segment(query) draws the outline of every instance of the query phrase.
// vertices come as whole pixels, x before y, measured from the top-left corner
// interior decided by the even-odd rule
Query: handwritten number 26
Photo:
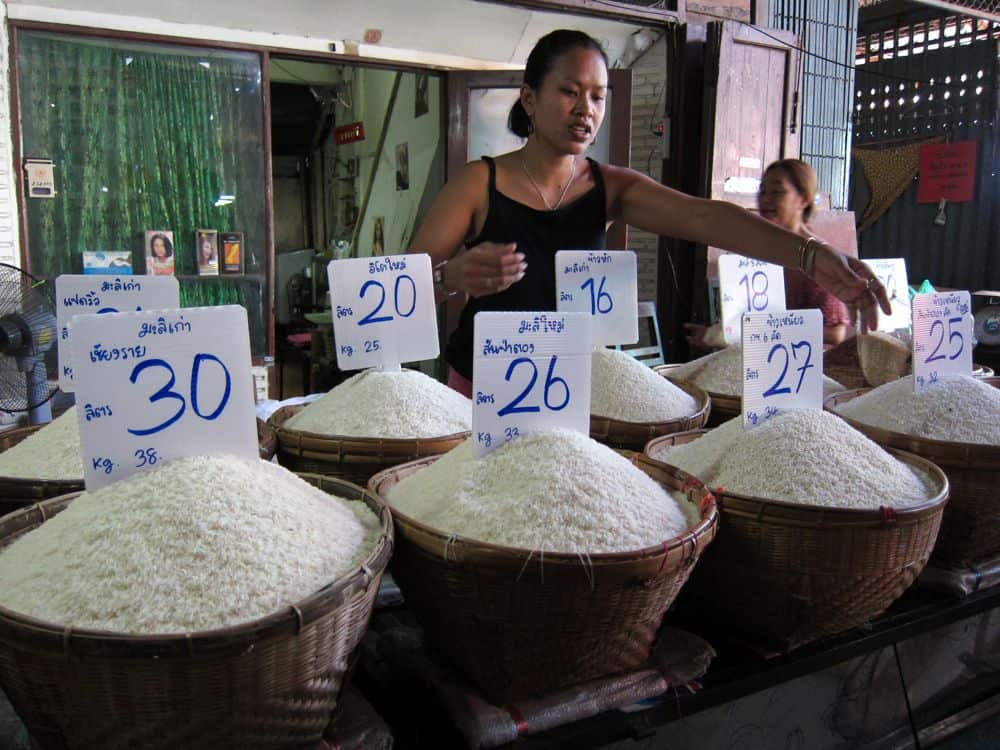
[[[191,374],[190,393],[190,402],[192,409],[197,416],[208,421],[218,418],[227,404],[231,393],[231,377],[228,370],[217,356],[200,352],[194,357]],[[143,436],[161,432],[179,420],[186,411],[187,403],[183,395],[173,390],[176,380],[174,369],[169,363],[162,359],[157,358],[141,362],[134,367],[130,376],[130,382],[134,384],[145,370],[160,369],[165,370],[168,375],[168,381],[148,399],[151,405],[163,400],[173,400],[178,402],[177,410],[172,416],[154,427],[139,429],[128,428],[128,432],[134,435]],[[222,370],[225,377],[225,385],[223,394],[214,410],[206,414],[200,409],[198,399],[199,383],[202,363],[215,362]]]
[[[509,382],[519,365],[526,364],[531,371],[529,382],[519,395],[498,411],[497,415],[501,417],[517,413],[538,413],[542,409],[537,405],[520,405],[531,392],[538,378],[538,370],[534,361],[526,357],[520,357],[511,361],[505,375],[505,380]],[[565,380],[554,375],[554,369],[559,356],[553,355],[550,360],[543,391],[543,402],[546,408],[552,411],[561,411],[569,404],[570,396],[569,387]],[[557,403],[551,397],[554,388],[561,388],[563,399]]]

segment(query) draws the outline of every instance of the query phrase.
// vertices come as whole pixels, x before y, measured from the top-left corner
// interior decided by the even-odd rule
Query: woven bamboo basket
[[[81,467],[81,479],[51,480],[0,476],[0,516],[8,514],[46,499],[69,493],[82,491],[84,487]],[[41,429],[45,425],[34,425],[26,427],[17,428],[0,433],[0,452],[6,451]]]
[[[741,414],[741,397],[707,391],[710,401],[710,411],[704,426],[708,428],[713,428]],[[682,363],[662,365],[653,368],[656,372],[669,379],[676,385],[682,387],[690,382],[675,377],[673,373]]]
[[[858,349],[858,342],[850,338],[825,351],[823,357],[823,374],[837,381],[847,389],[866,387],[870,385],[865,378]]]
[[[975,560],[1000,554],[1000,496],[997,489],[1000,485],[1000,446],[934,440],[873,427],[847,417],[841,417],[853,427],[884,447],[907,451],[934,463],[943,469],[950,483],[950,498],[934,553],[935,562],[946,566],[966,567]],[[866,392],[870,389],[858,389],[831,395],[823,404],[830,410]],[[984,379],[988,383],[1000,389],[1000,377]]]
[[[373,475],[384,470],[416,459],[443,454],[460,444],[469,436],[468,432],[432,438],[399,439],[389,438],[368,438],[324,435],[285,428],[284,423],[302,409],[304,405],[281,407],[272,414],[268,421],[277,438],[277,459],[280,464],[294,471],[334,476],[364,486]]]
[[[693,414],[671,420],[659,422],[629,422],[607,417],[591,415],[590,422],[590,434],[592,438],[612,448],[636,451],[641,451],[649,440],[659,436],[698,429],[704,426],[711,412],[712,402],[708,394],[694,384],[679,380],[675,384],[694,398],[696,402],[696,410]]]
[[[303,476],[317,487],[350,499],[362,499],[379,515],[383,533],[361,567],[283,611],[239,626],[188,634],[139,636],[69,628],[27,617],[0,607],[0,684],[39,748],[100,748],[104,750],[198,748],[284,748],[318,742],[330,718],[371,614],[381,578],[391,553],[393,530],[388,509],[371,494],[351,484],[324,477]],[[0,519],[0,548],[65,509],[76,495],[53,499]]]
[[[664,468],[644,467],[645,472],[668,488],[684,489],[701,510],[701,521],[685,533],[658,546],[632,552],[589,555],[538,553],[450,536],[393,510],[397,543],[392,573],[432,644],[456,663],[487,699],[498,705],[592,679],[641,667],[647,661],[664,614],[687,579],[694,564],[714,536],[717,520],[714,499],[701,483],[683,472]],[[385,498],[392,485],[436,460],[428,457],[373,476],[368,487]]]
[[[875,387],[898,379],[911,371],[911,349],[906,343],[887,334],[877,332],[870,334],[861,334],[856,337],[860,365],[865,381]]]
[[[917,507],[894,510],[831,509],[743,496],[717,490],[720,518],[719,537],[698,566],[685,594],[750,636],[782,650],[789,650],[822,637],[858,627],[884,611],[912,584],[925,565],[934,546],[948,494],[948,481],[942,471],[927,460],[899,451],[892,451],[901,460],[933,476],[938,489],[933,498]],[[679,445],[699,438],[705,431],[662,437],[651,442],[640,462],[663,468],[667,465],[648,456],[666,445]]]

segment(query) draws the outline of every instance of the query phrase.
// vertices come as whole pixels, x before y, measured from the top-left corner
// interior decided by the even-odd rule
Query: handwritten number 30
[[[219,358],[211,354],[199,353],[194,358],[191,371],[190,402],[194,413],[199,417],[209,422],[218,418],[227,405],[231,392],[231,377],[228,370]],[[179,420],[186,411],[187,402],[181,394],[173,390],[176,380],[174,369],[169,363],[162,359],[157,358],[141,362],[134,367],[130,376],[130,382],[135,384],[143,371],[154,368],[166,370],[169,377],[166,383],[147,400],[152,404],[165,399],[179,401],[179,406],[173,416],[153,427],[145,429],[128,429],[129,433],[139,436],[154,434],[164,430]],[[217,362],[225,377],[224,391],[215,409],[208,414],[204,414],[199,407],[198,397],[199,383],[202,363],[212,361]]]

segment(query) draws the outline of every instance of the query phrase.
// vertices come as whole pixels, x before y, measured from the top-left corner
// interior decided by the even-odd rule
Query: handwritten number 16
[[[211,354],[199,353],[194,358],[192,367],[190,389],[190,402],[192,409],[197,416],[207,421],[212,421],[219,417],[227,404],[231,393],[231,377],[228,370],[219,358]],[[130,376],[130,382],[134,384],[145,370],[162,369],[168,373],[168,381],[148,399],[151,404],[164,400],[173,400],[179,403],[177,410],[170,418],[153,427],[144,429],[128,429],[129,433],[139,436],[154,434],[164,430],[179,420],[186,411],[187,402],[181,394],[173,390],[176,380],[174,369],[169,363],[162,359],[157,358],[141,362],[134,367]],[[225,377],[225,388],[217,406],[209,413],[203,413],[199,407],[198,396],[198,387],[201,371],[201,367],[203,362],[215,362],[222,370]]]
[[[594,278],[590,278],[579,288],[590,291],[591,315],[606,314],[612,311],[614,305],[612,296],[604,290],[606,280],[606,276],[601,276],[596,291]]]
[[[509,382],[519,365],[524,364],[531,370],[530,380],[520,394],[497,412],[498,418],[517,413],[538,413],[542,409],[537,405],[520,406],[521,402],[530,394],[538,378],[538,370],[534,361],[526,357],[520,357],[511,361],[505,375],[505,380]],[[543,402],[546,408],[552,411],[560,411],[568,405],[570,400],[570,391],[568,385],[564,379],[554,376],[554,370],[558,356],[554,354],[550,359],[543,391]],[[561,388],[563,397],[560,403],[556,403],[551,399],[552,389],[557,387]]]
[[[790,359],[799,360],[797,353],[800,349],[805,349],[804,363],[796,369],[801,373],[795,388],[795,394],[799,393],[804,379],[806,370],[814,366],[811,362],[812,348],[810,343],[806,341],[801,341],[791,344],[791,359],[786,344],[775,344],[769,352],[767,360],[770,365],[776,353],[784,354],[784,364],[780,375],[773,385],[763,393],[763,397],[767,397],[784,394],[791,394],[791,388],[782,384],[787,373]]]

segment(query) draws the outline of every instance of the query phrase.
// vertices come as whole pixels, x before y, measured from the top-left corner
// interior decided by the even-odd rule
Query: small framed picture
[[[196,236],[197,262],[199,275],[219,275],[219,270],[218,234],[217,230],[197,229]]]
[[[397,145],[395,149],[396,157],[396,191],[405,191],[409,189],[409,173],[408,144],[404,142]]]
[[[384,216],[377,216],[374,220],[372,252],[372,256],[382,256],[385,254],[384,233]]]
[[[219,245],[221,250],[221,273],[226,274],[242,274],[244,270],[244,240],[242,232],[223,232],[218,234]]]
[[[429,112],[428,90],[429,76],[427,72],[415,74],[415,106],[414,111],[415,119]]]
[[[146,264],[146,273],[150,275],[173,275],[175,263],[174,255],[173,232],[168,230],[146,230],[145,235],[145,241],[144,245]]]

